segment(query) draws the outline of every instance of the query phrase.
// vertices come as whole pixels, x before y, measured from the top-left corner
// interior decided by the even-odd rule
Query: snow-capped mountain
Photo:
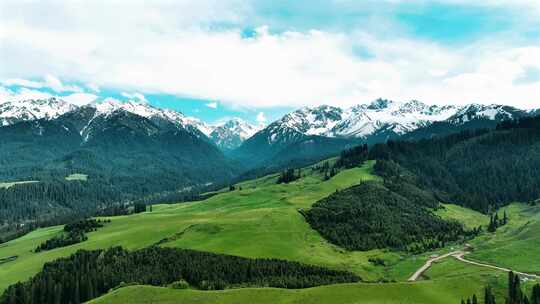
[[[498,105],[489,105],[471,104],[460,108],[455,114],[448,119],[449,122],[457,124],[462,124],[477,119],[482,119],[498,121],[513,119],[531,115],[527,112],[510,106]]]
[[[355,106],[345,110],[341,121],[322,135],[333,137],[350,137],[365,138],[381,130],[385,130],[400,135],[428,125],[433,122],[445,120],[455,114],[457,109],[455,106],[429,106],[421,102],[414,100],[409,102],[403,103],[379,99],[368,105],[364,104]]]
[[[131,101],[124,102],[114,101],[105,101],[105,102],[93,104],[91,107],[95,107],[97,111],[95,115],[104,115],[106,116],[118,111],[126,111],[148,119],[161,126],[168,124],[175,127],[180,127],[195,133],[201,133],[208,137],[212,131],[211,127],[197,118],[187,116],[180,112],[168,109],[161,109],[150,105],[146,103]]]
[[[0,126],[4,126],[13,124],[22,121],[41,119],[53,119],[65,113],[73,110],[78,107],[58,98],[53,97],[46,99],[37,99],[17,100],[2,102],[0,100]]]
[[[462,124],[477,119],[484,119],[496,121],[522,117],[529,115],[526,111],[521,110],[509,106],[472,104],[460,107],[449,105],[445,106],[429,105],[416,100],[405,102],[397,102],[383,99],[379,99],[369,104],[361,104],[345,109],[328,106],[321,106],[313,108],[304,108],[288,114],[279,120],[267,127],[268,142],[273,142],[291,137],[291,132],[306,135],[316,135],[328,137],[361,138],[366,138],[380,132],[391,133],[399,136],[430,125],[435,122],[447,121],[456,124]]]
[[[245,140],[249,138],[254,134],[261,129],[261,127],[252,125],[243,120],[239,118],[234,118],[214,126],[212,131],[209,135],[209,138],[220,148],[225,151],[234,149],[240,146]]]
[[[325,105],[313,108],[304,108],[288,114],[267,127],[268,143],[293,140],[300,135],[315,135],[329,137],[364,138],[383,130],[397,134],[404,134],[434,122],[446,120],[457,113],[458,108],[454,106],[430,106],[415,100],[405,103],[401,103],[388,100],[379,99],[369,104],[363,104],[344,109]]]
[[[199,137],[208,137],[213,130],[213,128],[200,120],[196,118],[187,116],[180,112],[172,110],[157,108],[145,103],[136,102],[132,101],[122,102],[111,100],[99,103],[95,103],[81,107],[71,104],[59,98],[52,97],[48,99],[36,99],[8,101],[0,104],[0,126],[4,126],[11,125],[18,122],[42,119],[51,120],[69,112],[76,111],[89,112],[81,109],[90,109],[91,114],[85,114],[93,116],[90,121],[98,117],[108,117],[114,113],[123,111],[147,118],[161,127],[182,128],[193,133]],[[85,133],[86,129],[80,131]]]

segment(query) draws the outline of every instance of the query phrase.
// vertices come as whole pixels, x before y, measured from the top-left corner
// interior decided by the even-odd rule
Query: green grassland
[[[471,229],[475,228],[481,225],[485,228],[489,223],[489,216],[473,210],[460,206],[452,204],[441,204],[442,208],[438,209],[435,213],[442,218],[448,220],[456,220],[464,224],[465,228]]]
[[[524,272],[540,274],[540,205],[533,206],[526,204],[518,203],[514,203],[498,211],[500,216],[506,211],[509,218],[508,224],[497,229],[496,233],[492,234],[487,233],[479,237],[472,242],[476,250],[467,257],[472,260],[476,260]]]
[[[88,175],[79,173],[75,173],[68,175],[68,176],[64,178],[69,181],[87,181],[88,177]]]
[[[235,191],[222,190],[219,194],[200,202],[154,205],[153,211],[127,216],[111,217],[111,222],[98,230],[88,234],[89,239],[82,243],[37,253],[32,252],[39,244],[61,232],[61,226],[40,229],[0,246],[0,259],[17,256],[0,266],[0,291],[18,281],[26,280],[38,272],[45,262],[70,255],[79,249],[93,249],[122,246],[128,249],[142,248],[158,243],[162,246],[187,248],[250,257],[279,258],[355,272],[365,281],[376,282],[383,280],[401,282],[397,283],[367,283],[334,285],[301,290],[263,289],[240,289],[210,292],[138,286],[119,289],[97,300],[96,303],[178,303],[252,303],[254,298],[260,303],[458,303],[462,296],[480,292],[483,286],[498,278],[499,274],[493,272],[476,272],[462,265],[466,269],[461,269],[451,264],[444,270],[438,271],[436,267],[426,273],[428,280],[415,283],[405,283],[406,279],[428,259],[433,252],[415,256],[384,250],[375,250],[364,252],[350,252],[329,243],[308,225],[298,210],[310,208],[315,202],[340,189],[344,189],[365,180],[380,180],[372,174],[373,162],[368,162],[364,166],[342,171],[327,182],[319,173],[307,168],[302,170],[302,178],[289,184],[276,184],[277,175],[272,175],[238,184]],[[506,227],[500,228],[494,236],[483,236],[473,243],[477,249],[473,257],[483,261],[483,252],[495,252],[497,247],[511,240],[512,234],[505,230],[514,227],[522,227],[526,217],[532,217],[533,222],[520,232],[533,228],[540,232],[537,209],[525,212],[526,206],[514,205],[508,208],[511,222]],[[436,213],[442,218],[459,220],[471,228],[488,222],[488,217],[468,209],[453,205],[446,205]],[[519,265],[511,263],[515,256],[500,257],[493,254],[498,263],[510,267]],[[385,260],[385,266],[376,266],[368,261],[372,256]],[[450,246],[434,252],[438,254],[458,249]],[[522,242],[524,247],[534,234],[531,229],[531,235]]]
[[[467,277],[458,279],[445,279],[437,281],[426,281],[415,283],[353,284],[346,284],[334,285],[298,290],[294,290],[267,288],[257,288],[235,289],[220,291],[178,290],[167,288],[144,286],[136,286],[121,288],[91,302],[93,304],[140,303],[152,303],[171,304],[175,303],[194,304],[230,304],[245,303],[272,304],[276,303],[351,304],[432,304],[436,303],[445,304],[458,304],[462,294],[481,294],[481,289],[476,287],[478,283],[475,277]]]
[[[343,189],[367,179],[379,179],[370,173],[374,163],[370,162],[362,167],[342,171],[329,181],[323,181],[323,177],[304,168],[302,179],[292,183],[277,185],[275,176],[266,177],[241,184],[242,190],[222,193],[201,202],[154,206],[153,211],[129,216],[111,217],[111,222],[98,230],[88,234],[89,239],[85,242],[66,247],[38,253],[31,252],[38,245],[61,231],[62,227],[53,227],[37,230],[21,238],[9,242],[0,248],[0,258],[5,257],[17,256],[16,260],[3,264],[0,268],[0,290],[18,281],[27,279],[39,271],[45,262],[74,253],[77,249],[88,249],[107,248],[111,246],[122,246],[128,249],[135,249],[149,246],[166,239],[162,246],[174,246],[249,257],[280,258],[352,271],[358,274],[365,280],[375,281],[388,276],[388,267],[374,266],[367,260],[371,257],[381,257],[394,266],[391,279],[404,280],[416,266],[423,264],[420,258],[411,262],[409,258],[399,254],[377,250],[368,252],[348,252],[327,242],[315,231],[311,229],[298,211],[299,208],[308,208],[318,200],[329,195],[338,189]],[[404,266],[403,270],[398,270],[400,265]]]
[[[16,185],[21,184],[37,183],[40,181],[19,181],[17,182],[0,182],[0,188],[8,189],[9,188]]]

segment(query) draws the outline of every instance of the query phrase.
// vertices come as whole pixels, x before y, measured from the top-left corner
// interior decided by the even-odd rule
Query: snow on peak
[[[325,105],[324,105],[313,108],[306,107],[286,115],[278,122],[283,125],[298,132],[310,135],[321,135],[327,132],[335,126],[342,118],[343,110],[339,108]]]
[[[510,119],[525,115],[527,115],[527,112],[509,106],[499,105],[491,104],[493,105],[470,104],[461,108],[451,117],[448,120],[454,123],[464,123],[474,119],[502,120]]]
[[[353,137],[364,137],[372,134],[380,130],[391,131],[397,134],[403,134],[414,130],[420,127],[425,126],[435,121],[441,121],[447,119],[455,113],[456,108],[452,106],[441,107],[436,105],[430,106],[422,102],[416,100],[412,100],[407,102],[398,102],[382,99],[378,99],[368,105],[357,105],[345,110],[345,119],[334,127],[326,136]]]
[[[143,117],[150,119],[160,119],[171,122],[175,125],[180,126],[187,129],[194,128],[198,130],[207,136],[211,133],[212,128],[205,123],[198,119],[193,117],[189,117],[180,112],[168,109],[161,109],[144,102],[130,101],[123,102],[109,99],[102,102],[91,105],[96,108],[96,115],[109,115],[116,111],[125,111]]]
[[[368,104],[361,104],[345,109],[329,106],[321,106],[313,108],[306,107],[286,115],[267,128],[269,141],[280,141],[283,137],[292,136],[294,132],[305,135],[318,135],[332,137],[353,137],[364,138],[379,132],[392,132],[396,134],[404,134],[439,121],[448,121],[452,123],[464,123],[475,118],[485,118],[493,120],[499,120],[519,117],[523,111],[507,106],[494,105],[488,106],[473,104],[462,107],[450,105],[428,105],[417,100],[413,100],[406,102],[400,102],[384,99],[378,99]]]
[[[239,118],[233,118],[223,122],[215,125],[209,137],[213,140],[216,145],[221,148],[227,150],[231,150],[241,145],[241,143],[252,136],[256,133],[261,130],[261,127],[252,125],[245,121]]]
[[[65,113],[73,110],[78,107],[58,98],[52,97],[45,99],[35,99],[15,100],[11,100],[0,103],[0,125],[9,125],[17,122],[24,121],[42,119],[53,119]]]

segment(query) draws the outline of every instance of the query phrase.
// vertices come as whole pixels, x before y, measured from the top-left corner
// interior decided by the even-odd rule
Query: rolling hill
[[[35,253],[30,251],[45,240],[59,233],[61,226],[39,229],[25,236],[2,245],[0,251],[0,258],[14,257],[5,261],[0,268],[0,288],[4,289],[9,285],[28,278],[39,271],[45,262],[70,255],[80,249],[96,249],[119,245],[131,250],[148,247],[156,243],[163,247],[186,248],[253,258],[276,258],[323,266],[338,270],[348,270],[360,276],[364,282],[404,281],[434,253],[411,254],[389,250],[348,251],[327,242],[307,224],[297,209],[308,209],[317,201],[335,192],[366,180],[381,180],[371,173],[374,162],[369,162],[363,167],[343,170],[326,182],[319,171],[310,167],[303,169],[302,178],[289,184],[276,184],[277,174],[237,184],[234,191],[224,191],[202,202],[153,206],[153,211],[128,216],[110,217],[111,222],[97,231],[89,233],[87,241],[66,247]],[[329,303],[339,294],[343,303],[353,302],[360,297],[373,299],[373,303],[397,303],[405,295],[413,303],[433,303],[434,299],[446,299],[434,303],[448,303],[457,301],[466,294],[479,293],[485,284],[499,282],[503,287],[504,277],[492,272],[476,272],[453,278],[448,271],[443,274],[432,274],[429,281],[414,283],[386,283],[382,284],[364,283],[326,286],[303,290],[259,289],[244,289],[208,292],[149,287],[128,287],[117,290],[95,301],[99,303],[118,303],[129,301],[144,303],[149,299],[161,299],[166,303],[182,297],[188,303],[227,303],[237,301],[246,301],[255,295],[261,296],[261,302],[276,299],[283,301],[320,301]],[[445,206],[444,218],[465,221],[470,218],[485,217],[464,208]],[[509,257],[498,263],[508,267],[520,267]],[[515,227],[521,227],[523,222],[516,220]],[[516,217],[513,210],[509,210],[510,218]],[[474,257],[484,250],[479,246]],[[505,239],[505,245],[517,240]],[[499,238],[499,229],[494,236],[482,236]],[[450,247],[437,251],[443,252]]]

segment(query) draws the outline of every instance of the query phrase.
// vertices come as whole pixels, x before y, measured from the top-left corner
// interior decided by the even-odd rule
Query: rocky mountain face
[[[282,118],[268,126],[262,133],[266,136],[269,143],[288,141],[304,136],[315,135],[329,137],[358,138],[366,139],[375,134],[384,133],[402,135],[430,125],[435,122],[447,121],[457,125],[478,119],[484,119],[498,121],[528,116],[527,112],[510,106],[470,104],[462,107],[454,106],[446,106],[428,105],[415,100],[403,103],[379,99],[369,104],[363,104],[344,109],[328,106],[321,106],[313,108],[304,108],[286,115]]]
[[[237,151],[241,157],[258,160],[262,158],[268,161],[273,155],[284,154],[283,149],[291,150],[288,147],[310,139],[314,136],[372,143],[383,142],[389,139],[406,138],[414,139],[446,134],[463,130],[484,127],[493,127],[500,121],[528,116],[532,113],[508,106],[471,104],[464,106],[447,106],[430,105],[414,100],[407,102],[398,102],[382,99],[378,99],[371,103],[358,105],[345,109],[325,105],[312,108],[304,108],[288,114],[257,133],[245,142]],[[336,148],[342,148],[339,144]]]
[[[0,126],[6,126],[25,121],[32,121],[41,119],[48,120],[53,120],[64,114],[69,118],[72,124],[79,127],[78,131],[86,140],[92,135],[92,131],[95,126],[105,121],[109,118],[122,112],[129,113],[146,118],[163,130],[184,130],[203,140],[212,142],[221,149],[225,151],[230,151],[238,147],[248,138],[261,129],[237,118],[215,125],[210,125],[196,118],[187,116],[180,112],[168,109],[162,109],[143,103],[131,101],[125,102],[107,101],[79,107],[57,98],[44,99],[12,101],[0,103]]]
[[[376,100],[369,104],[362,104],[344,109],[327,105],[303,108],[286,115],[262,129],[239,119],[233,119],[217,125],[209,125],[198,119],[187,116],[177,111],[157,108],[145,103],[108,101],[81,107],[77,107],[57,98],[51,99],[12,101],[0,103],[0,125],[6,126],[23,121],[29,121],[41,119],[50,120],[63,116],[75,127],[85,142],[96,133],[96,128],[122,113],[129,113],[147,119],[161,131],[185,131],[204,141],[211,142],[225,152],[253,159],[266,158],[279,152],[286,147],[316,137],[343,139],[335,148],[341,148],[344,143],[361,141],[370,143],[381,142],[396,138],[420,138],[480,127],[491,127],[503,120],[528,116],[540,112],[536,111],[527,112],[510,106],[469,104],[465,106],[446,106],[430,105],[414,100],[407,102],[399,102],[383,99]],[[148,135],[156,131],[148,127]],[[323,140],[327,145],[329,140]]]
[[[262,128],[255,126],[248,123],[241,119],[237,118],[233,118],[223,123],[213,126],[213,129],[209,135],[209,138],[221,149],[225,151],[231,151],[240,146],[244,141],[252,136]]]
[[[232,177],[238,169],[231,165],[222,153],[196,125],[199,121],[185,116],[179,112],[157,109],[146,104],[105,102],[100,104],[76,107],[60,115],[58,111],[52,112],[42,118],[26,120],[0,127],[0,163],[4,164],[5,179],[26,178],[34,175],[38,180],[42,176],[60,176],[73,172],[81,172],[103,177],[126,186],[140,184],[143,190],[168,191],[183,187],[224,181]]]

